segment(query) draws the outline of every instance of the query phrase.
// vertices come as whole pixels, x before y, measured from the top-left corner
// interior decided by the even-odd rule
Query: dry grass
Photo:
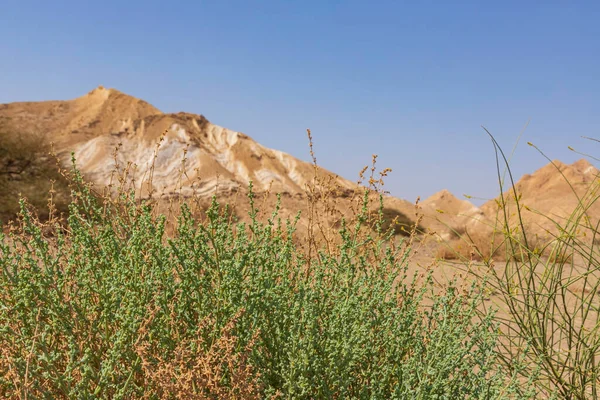
[[[465,231],[465,233],[448,241],[441,242],[437,248],[436,257],[447,260],[476,261],[506,261],[506,248],[504,243],[504,239],[499,233],[485,232],[476,232],[471,234]]]
[[[488,132],[496,151],[499,177],[501,177],[500,165],[505,166],[510,196],[499,198],[499,221],[507,254],[505,267],[497,270],[489,261],[481,274],[475,270],[470,271],[476,279],[488,279],[488,287],[497,294],[502,314],[497,317],[503,334],[500,353],[502,361],[509,367],[519,361],[523,367],[514,369],[524,380],[529,378],[533,370],[539,371],[535,384],[543,398],[589,399],[600,397],[600,333],[599,316],[600,272],[598,250],[593,244],[600,227],[591,210],[596,209],[600,198],[600,181],[596,175],[581,191],[563,171],[561,164],[551,162],[546,171],[553,169],[577,201],[567,215],[537,212],[539,219],[554,229],[545,231],[544,236],[536,235],[530,220],[526,220],[526,212],[531,212],[530,207],[524,206],[506,156],[492,135]],[[530,143],[546,160],[551,161],[539,148]],[[505,192],[503,180],[499,179],[500,191]]]
[[[170,356],[166,357],[163,349],[157,348],[155,343],[149,339],[145,326],[152,321],[147,320],[142,326],[139,333],[140,342],[136,345],[136,351],[140,358],[143,374],[141,378],[146,389],[145,398],[154,398],[197,399],[201,400],[216,399],[232,400],[237,399],[259,400],[262,387],[259,380],[259,375],[247,360],[256,341],[256,335],[239,351],[240,342],[234,333],[236,323],[243,310],[228,323],[222,329],[220,335],[211,343],[206,343],[205,332],[215,325],[214,319],[209,317],[201,320],[196,337],[179,341]]]
[[[543,237],[539,235],[530,233],[526,226],[523,234],[520,227],[512,228],[510,232],[506,229],[493,228],[488,226],[480,226],[472,233],[466,228],[452,230],[455,234],[452,239],[440,242],[436,254],[436,258],[447,260],[477,261],[488,262],[496,261],[503,262],[510,260],[521,261],[530,257],[539,258],[547,258],[554,257],[553,244],[555,239],[550,235]],[[501,226],[498,221],[497,227]],[[512,242],[512,246],[507,245]]]

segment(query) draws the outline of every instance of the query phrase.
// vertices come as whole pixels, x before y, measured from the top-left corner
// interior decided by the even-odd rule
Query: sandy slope
[[[438,218],[443,224],[451,229],[462,231],[464,227],[471,227],[477,225],[482,220],[487,219],[483,211],[468,201],[459,199],[446,189],[443,189],[425,200],[421,203],[426,207],[433,209],[437,212]],[[440,230],[440,239],[447,240],[451,238],[452,234],[448,231]]]

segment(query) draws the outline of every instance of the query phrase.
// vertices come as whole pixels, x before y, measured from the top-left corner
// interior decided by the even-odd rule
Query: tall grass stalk
[[[564,177],[579,203],[567,219],[559,219],[550,215],[545,215],[555,228],[548,232],[549,239],[543,242],[529,234],[523,214],[527,207],[527,212],[539,212],[523,205],[512,175],[508,161],[494,137],[490,134],[495,149],[501,193],[498,231],[502,236],[503,247],[506,251],[506,268],[496,268],[490,260],[486,262],[490,288],[502,300],[498,320],[502,322],[501,358],[508,366],[518,359],[529,365],[518,372],[524,378],[529,378],[532,370],[539,371],[540,377],[534,382],[544,396],[554,395],[566,399],[586,399],[599,397],[600,374],[600,260],[597,248],[599,220],[590,217],[589,210],[600,198],[600,182],[597,177],[583,194],[579,191]],[[500,171],[505,166],[508,172],[510,191],[504,192]]]

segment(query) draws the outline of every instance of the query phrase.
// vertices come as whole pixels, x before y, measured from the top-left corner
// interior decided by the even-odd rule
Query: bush
[[[321,249],[310,259],[292,241],[296,221],[280,221],[276,210],[266,223],[257,222],[250,191],[252,223],[231,225],[227,209],[213,200],[205,224],[198,223],[184,203],[174,236],[165,235],[165,216],[154,213],[149,203],[138,204],[132,195],[120,197],[119,208],[112,202],[101,202],[90,194],[77,172],[67,228],[48,238],[22,201],[21,206],[21,231],[2,238],[0,264],[0,395],[10,397],[81,398],[393,398],[418,399],[441,398],[505,398],[523,395],[516,384],[498,368],[496,349],[497,326],[491,314],[475,322],[476,311],[482,301],[478,285],[465,289],[452,284],[440,292],[429,275],[407,277],[407,258],[411,249],[388,246],[381,240],[358,240],[364,226],[341,224],[341,245],[331,254]]]

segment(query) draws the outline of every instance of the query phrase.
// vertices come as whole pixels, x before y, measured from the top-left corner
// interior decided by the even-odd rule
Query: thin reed
[[[487,280],[487,291],[493,293],[499,309],[496,319],[501,325],[500,358],[509,369],[519,361],[520,368],[513,370],[524,380],[531,379],[533,371],[537,375],[533,383],[540,396],[570,399],[594,399],[600,396],[600,260],[597,247],[599,219],[589,212],[600,197],[600,180],[596,176],[584,192],[578,191],[556,165],[557,170],[569,185],[579,203],[568,218],[559,219],[551,215],[545,215],[524,205],[517,190],[507,158],[494,138],[490,133],[496,152],[500,188],[498,224],[494,228],[504,253],[505,267],[484,255],[486,251],[475,242],[473,251],[479,254],[487,269],[467,268],[478,280]],[[553,227],[544,238],[532,235],[527,227],[524,215],[525,210],[545,216]],[[506,194],[501,172],[505,168],[509,178]],[[529,143],[553,164],[538,148]]]

